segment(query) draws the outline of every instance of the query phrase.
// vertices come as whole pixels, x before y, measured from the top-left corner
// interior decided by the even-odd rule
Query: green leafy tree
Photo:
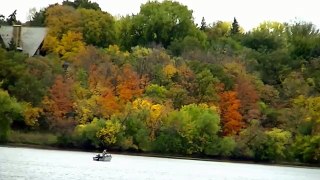
[[[90,1],[91,0],[75,0],[72,2],[68,0],[65,0],[61,3],[64,5],[71,6],[75,8],[75,9],[82,8],[87,9],[91,9],[95,10],[100,11],[101,9],[98,3]]]
[[[320,136],[318,135],[316,136],[297,136],[293,145],[293,148],[294,156],[303,162],[310,163],[319,163],[320,161]]]
[[[17,118],[22,115],[23,110],[21,105],[17,102],[15,98],[11,97],[10,96],[7,91],[0,89],[0,142],[5,142],[7,139],[8,138],[11,127],[12,122]]]
[[[159,152],[161,144],[164,146],[162,151],[166,152],[187,154],[202,153],[214,143],[214,140],[217,139],[217,133],[219,132],[220,128],[219,124],[220,120],[219,116],[215,110],[210,108],[205,105],[199,105],[191,104],[181,108],[180,111],[174,111],[169,113],[167,118],[164,121],[164,125],[160,132],[159,140],[158,137],[155,143]],[[172,138],[167,145],[162,142],[168,138],[165,133],[168,133],[172,135]]]
[[[134,36],[131,35],[135,33],[133,31],[135,27],[134,28],[133,20],[134,16],[130,16],[128,15],[126,16],[121,18],[115,22],[116,32],[116,38],[118,41],[119,45],[121,48],[122,49],[128,50],[132,49]]]
[[[114,19],[109,13],[90,9],[79,9],[78,12],[80,12],[83,30],[82,33],[83,33],[84,41],[88,44],[89,44],[100,47],[107,47],[111,44],[113,44],[116,42],[115,21]]]
[[[172,101],[173,107],[175,109],[179,109],[184,105],[186,105],[190,103],[191,102],[195,101],[193,97],[191,97],[186,89],[180,85],[173,85],[169,90],[170,93],[168,95]]]
[[[163,100],[165,100],[167,96],[169,91],[164,87],[162,86],[160,86],[156,84],[150,84],[150,85],[146,87],[145,94],[148,97],[152,98],[155,102],[159,102],[160,103],[165,101]]]
[[[244,45],[255,50],[264,52],[265,51],[269,52],[284,48],[286,48],[287,43],[286,39],[285,30],[285,25],[278,22],[263,22],[265,23],[261,23],[258,27],[253,29],[252,31],[247,33],[244,37],[242,41]]]
[[[122,132],[119,133],[117,137],[120,140],[116,143],[123,149],[128,149],[136,151],[140,150],[145,151],[149,151],[152,149],[150,136],[151,134],[151,129],[148,128],[148,121],[150,126],[150,127],[157,124],[152,124],[150,120],[151,120],[151,108],[150,110],[151,105],[148,101],[139,99],[141,100],[137,100],[132,104],[127,104],[122,113],[118,115],[113,116],[112,119],[114,121],[120,122],[124,128]],[[159,120],[155,122],[160,122]]]
[[[45,14],[46,15],[45,19],[45,23],[48,28],[49,28],[48,34],[49,36],[57,38],[59,41],[65,33],[66,34],[69,31],[77,32],[81,32],[81,17],[80,13],[73,8],[74,7],[58,5],[53,5],[46,9]]]
[[[247,129],[244,129],[240,134],[240,139],[238,142],[237,147],[235,151],[236,154],[243,153],[239,156],[246,157],[252,159],[252,158],[258,161],[270,161],[287,159],[291,158],[291,154],[288,152],[291,142],[291,133],[277,128],[264,132],[260,125],[258,121],[254,120]]]
[[[197,87],[195,92],[198,100],[198,103],[208,102],[214,100],[215,98],[216,100],[218,96],[216,92],[215,93],[214,85],[218,83],[219,82],[218,79],[214,78],[210,71],[206,69],[196,75],[196,81]]]
[[[99,140],[98,135],[97,137],[98,132],[104,128],[105,128],[106,122],[105,120],[95,118],[93,121],[87,124],[83,124],[76,126],[73,133],[73,137],[75,141],[74,143],[76,147],[86,148],[90,149],[91,148],[99,148],[102,144]]]
[[[46,9],[41,9],[38,11],[37,12],[35,8],[33,8],[29,10],[29,14],[28,16],[29,22],[28,22],[30,26],[41,27],[45,26],[45,17]]]
[[[283,81],[282,84],[285,97],[286,96],[289,98],[294,98],[300,95],[308,96],[312,91],[312,87],[314,83],[313,83],[312,79],[305,80],[302,74],[301,73],[292,71]]]
[[[150,131],[147,127],[146,123],[144,121],[148,118],[148,114],[149,113],[144,110],[136,112],[130,113],[126,120],[125,124],[127,129],[126,128],[125,134],[127,141],[128,139],[130,140],[131,138],[131,142],[130,149],[137,150],[150,151],[151,147],[151,143],[149,137]]]
[[[262,128],[259,121],[255,120],[253,120],[247,128],[242,130],[239,135],[239,137],[237,140],[237,145],[234,152],[234,156],[249,159],[261,160],[265,160],[268,158],[265,154],[266,147],[267,137]]]
[[[233,137],[229,136],[228,137],[218,138],[212,138],[212,139],[208,144],[205,149],[204,153],[207,155],[214,156],[218,156],[227,157],[232,156],[232,154],[236,146],[236,143]]]
[[[286,30],[290,49],[290,53],[293,58],[298,58],[311,59],[312,57],[316,57],[320,54],[315,53],[314,55],[312,52],[316,52],[315,49],[318,49],[319,36],[319,31],[315,26],[314,24],[307,22],[294,22],[296,23],[287,26]]]
[[[293,67],[287,66],[293,61],[289,61],[291,60],[290,55],[287,49],[278,49],[278,50],[268,53],[254,53],[253,57],[257,60],[257,66],[254,67],[260,72],[262,81],[266,84],[273,85],[277,85],[281,84],[281,78],[286,77],[292,68]]]
[[[219,39],[220,38],[228,36],[230,33],[230,32],[232,25],[230,22],[218,21],[216,22],[214,22],[211,27],[207,28],[206,35],[207,33],[208,39],[209,40],[215,40],[215,41]]]
[[[46,87],[50,87],[53,83],[55,79],[55,75],[58,74],[62,74],[63,72],[63,68],[61,64],[61,60],[55,57],[51,57],[47,56],[48,57],[44,57],[38,56],[40,57],[32,57],[27,59],[26,62],[27,70],[30,75],[37,79],[41,84],[42,85]]]
[[[21,53],[13,52],[8,52],[4,49],[0,49],[0,81],[2,81],[1,87],[6,90],[9,90],[9,87],[14,85],[25,73],[26,69],[24,61],[26,60],[27,56]]]
[[[271,129],[273,130],[267,131],[265,132],[267,136],[267,149],[265,149],[265,151],[267,154],[268,159],[273,160],[279,160],[288,159],[290,158],[290,154],[288,152],[288,148],[291,143],[291,134],[289,131],[285,131],[281,129],[275,128]]]
[[[181,40],[188,35],[192,36],[196,36],[198,30],[200,31],[195,25],[193,21],[192,12],[185,6],[177,2],[167,1],[160,2],[148,2],[142,5],[138,14],[132,18],[133,23],[129,31],[130,35],[134,37],[131,40],[131,46],[142,45],[149,45],[152,43],[159,44],[165,47],[169,46],[173,40]]]
[[[33,105],[39,105],[42,100],[42,99],[46,93],[46,89],[47,89],[44,85],[33,76],[27,73],[22,77],[13,85],[9,87],[10,92],[19,100],[22,101],[30,102]]]
[[[305,70],[304,72],[308,78],[309,77],[307,80],[309,83],[310,81],[312,85],[317,92],[320,92],[320,70],[319,72],[320,63],[319,58],[318,58],[311,59],[306,72]],[[304,67],[303,65],[302,67]]]
[[[181,40],[182,39],[177,39],[171,42],[170,46],[167,48],[175,55],[181,55],[182,57],[186,57],[193,56],[194,53],[199,52],[200,52],[205,49],[205,45],[201,39],[205,39],[205,34],[203,33],[198,33],[199,36],[191,36],[189,35],[185,37]]]

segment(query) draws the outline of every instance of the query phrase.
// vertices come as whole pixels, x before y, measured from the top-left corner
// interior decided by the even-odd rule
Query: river
[[[230,180],[311,180],[320,180],[320,168],[293,167],[275,166],[251,164],[222,162],[177,159],[133,156],[114,154],[111,162],[92,161],[92,157],[96,154],[91,152],[68,151],[58,150],[50,150],[14,147],[0,147],[0,179],[3,180],[101,180],[105,179],[109,180],[113,179],[118,180],[186,180]]]

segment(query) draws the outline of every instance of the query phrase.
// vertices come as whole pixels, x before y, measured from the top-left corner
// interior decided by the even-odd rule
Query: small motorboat
[[[100,155],[102,154],[98,154],[92,158],[94,159],[92,160],[97,161],[111,161],[112,157],[112,155],[110,154],[106,154]]]

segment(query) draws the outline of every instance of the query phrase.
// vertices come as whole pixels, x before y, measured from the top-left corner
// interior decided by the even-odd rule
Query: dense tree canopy
[[[193,36],[197,38],[202,38],[197,34],[201,34],[194,24],[192,15],[192,11],[185,6],[177,2],[168,1],[160,2],[153,1],[142,5],[139,13],[132,17],[132,23],[123,25],[129,26],[126,33],[130,35],[129,43],[130,47],[138,45],[148,46],[152,44],[159,44],[167,48],[173,41],[177,40],[181,41],[187,36]]]
[[[74,0],[52,5],[38,12],[33,10],[26,26],[46,26],[49,30],[42,47],[46,55],[30,57],[13,49],[0,49],[0,142],[12,141],[10,132],[17,136],[17,131],[32,133],[52,133],[58,137],[54,145],[58,146],[91,149],[106,148],[121,151],[149,152],[206,157],[243,159],[261,161],[281,161],[319,163],[320,131],[320,32],[312,23],[306,22],[282,23],[276,22],[264,22],[247,32],[243,32],[241,25],[235,18],[228,22],[220,21],[208,23],[203,20],[199,28],[194,21],[192,11],[185,5],[172,1],[151,1],[141,5],[139,13],[115,18],[107,12],[102,11],[98,4],[87,0]],[[1,24],[15,23],[15,12],[7,18],[0,15]]]

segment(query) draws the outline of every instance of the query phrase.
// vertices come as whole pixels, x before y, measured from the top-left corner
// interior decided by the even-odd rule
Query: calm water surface
[[[214,162],[191,160],[160,158],[120,155],[114,154],[111,162],[99,162],[91,160],[95,153],[70,151],[34,149],[28,148],[0,147],[0,180],[49,180],[91,180],[114,179],[119,180],[123,179],[134,180],[189,180],[206,180],[208,179],[217,180],[224,179],[222,180],[234,179],[239,180],[243,179],[284,180],[320,180],[320,168],[299,168],[248,164],[219,162]]]

